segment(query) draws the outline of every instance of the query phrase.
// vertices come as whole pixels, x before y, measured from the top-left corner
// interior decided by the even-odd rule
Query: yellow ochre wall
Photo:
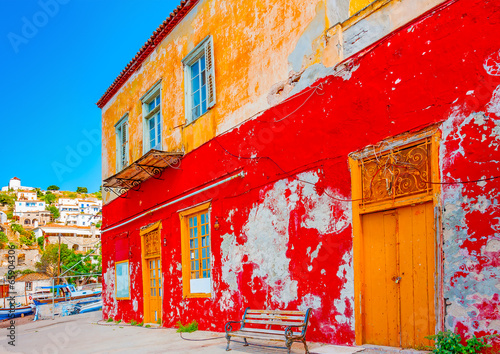
[[[349,13],[351,16],[355,14],[373,2],[375,1],[373,0],[351,0],[349,6]]]
[[[268,0],[201,0],[158,46],[102,109],[102,157],[103,180],[116,173],[116,149],[115,124],[128,113],[129,131],[129,162],[137,161],[143,154],[143,125],[141,97],[161,78],[162,149],[166,151],[183,151],[187,153],[259,112],[269,108],[311,84],[316,78],[328,75],[330,69],[344,59],[344,54],[351,55],[370,43],[359,44],[355,23],[363,18],[385,11],[399,13],[399,22],[392,20],[386,24],[382,21],[373,21],[372,42],[382,37],[400,25],[443,0],[427,0],[417,11],[413,0],[393,0],[386,6],[389,0],[288,0],[284,1]],[[208,34],[213,36],[217,101],[215,106],[194,122],[187,126],[185,118],[184,71],[182,61]],[[349,17],[371,3],[375,4],[353,17]],[[113,197],[108,193],[104,193],[105,202]],[[307,72],[297,81],[297,73]]]
[[[321,36],[329,26],[326,13],[325,0],[291,0],[283,1],[265,0],[241,1],[219,0],[201,0],[162,42],[143,64],[140,70],[133,74],[114,96],[103,108],[103,178],[116,174],[115,151],[116,147],[115,124],[128,112],[130,161],[135,161],[143,155],[142,108],[140,98],[161,78],[161,103],[163,130],[162,143],[164,151],[176,151],[183,150],[187,153],[214,137],[216,133],[223,132],[261,110],[269,107],[268,96],[273,85],[287,79],[293,69],[289,63],[288,57],[294,50],[302,34],[313,31]],[[213,35],[217,99],[216,105],[204,115],[189,125],[185,125],[183,66],[181,60],[208,35]],[[304,67],[320,62],[322,45],[320,40],[315,49],[308,44],[311,55],[303,59]],[[313,29],[307,28],[315,18],[314,24]]]

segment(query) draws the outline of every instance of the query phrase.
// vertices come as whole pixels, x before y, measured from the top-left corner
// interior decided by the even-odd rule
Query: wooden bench
[[[310,354],[306,342],[306,335],[311,309],[309,309],[305,312],[301,311],[260,310],[253,310],[247,307],[241,321],[230,321],[226,323],[225,328],[227,343],[226,351],[229,351],[230,341],[232,337],[240,338],[244,339],[245,346],[248,346],[247,339],[255,339],[269,341],[284,341],[289,353],[293,342],[303,342],[305,349],[305,353]],[[240,324],[239,330],[233,330],[233,324]]]

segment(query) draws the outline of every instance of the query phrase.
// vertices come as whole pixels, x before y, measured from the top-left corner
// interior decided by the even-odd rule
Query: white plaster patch
[[[220,310],[224,312],[225,311],[231,310],[234,306],[234,302],[232,299],[233,296],[231,291],[223,291],[219,302]]]
[[[500,52],[496,52],[492,54],[491,54],[485,61],[483,65],[484,68],[489,75],[496,76],[500,76]]]
[[[310,308],[314,310],[316,309],[320,309],[321,307],[321,299],[319,296],[311,294],[306,294],[302,299],[302,301],[298,308],[301,311],[306,311]]]
[[[311,248],[309,247],[308,246],[307,255],[311,257],[310,258],[311,265],[314,260],[314,259],[318,257],[319,251],[322,246],[322,242],[320,241],[318,244],[318,245],[315,250],[311,254]],[[308,267],[308,270],[311,271],[313,267],[312,268],[312,265]]]
[[[105,285],[106,285],[103,289],[102,298],[103,296],[103,310],[107,313],[108,317],[115,318],[118,314],[118,305],[117,301],[115,297],[114,283],[115,279],[114,264],[112,261],[109,261],[107,267],[106,273],[104,275]]]
[[[481,213],[485,213],[487,209],[491,204],[491,201],[484,196],[484,195],[480,195],[477,197],[477,201],[476,203],[472,205],[471,209],[477,210],[481,212]],[[484,178],[486,177],[481,177]]]
[[[350,223],[350,206],[341,204],[326,194],[319,196],[313,186],[319,181],[318,173],[314,172],[308,172],[297,175],[298,179],[291,180],[282,180],[275,183],[272,189],[268,190],[260,203],[254,205],[249,214],[248,218],[241,231],[247,241],[243,244],[238,244],[234,234],[226,234],[222,236],[221,248],[222,252],[222,278],[229,286],[230,291],[238,291],[237,274],[242,271],[243,257],[247,258],[246,262],[254,265],[252,279],[259,278],[269,286],[268,295],[270,301],[286,305],[297,298],[298,281],[292,279],[289,268],[290,260],[287,256],[289,237],[288,232],[291,212],[296,208],[299,202],[303,203],[306,209],[302,219],[301,226],[307,228],[316,229],[321,235],[343,231]],[[308,251],[312,260],[317,257],[322,243],[320,242],[314,252]],[[338,211],[336,215],[332,215],[334,210]]]
[[[498,117],[500,117],[500,86],[498,86],[493,93],[492,97],[490,101],[486,107],[487,111],[488,112],[494,114]]]
[[[485,251],[488,252],[499,252],[500,250],[500,240],[498,239],[489,239],[485,247]]]
[[[340,266],[337,273],[337,277],[344,280],[343,286],[341,290],[340,297],[334,301],[335,308],[338,313],[335,318],[338,323],[344,323],[350,325],[352,329],[354,326],[352,316],[348,316],[345,314],[346,310],[346,301],[350,301],[352,310],[354,302],[354,273],[352,263],[352,252],[346,252],[342,259],[344,263]]]

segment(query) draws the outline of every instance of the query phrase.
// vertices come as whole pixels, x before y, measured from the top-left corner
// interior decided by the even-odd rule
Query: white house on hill
[[[25,187],[21,185],[21,181],[19,178],[15,177],[11,178],[13,179],[10,179],[8,186],[6,186],[2,187],[2,191],[6,191],[13,190],[17,191],[18,190],[34,190],[34,188],[32,187]]]

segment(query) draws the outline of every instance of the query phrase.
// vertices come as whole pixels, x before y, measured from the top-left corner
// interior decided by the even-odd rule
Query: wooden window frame
[[[130,300],[131,298],[131,293],[130,274],[130,267],[129,260],[125,260],[123,261],[115,262],[115,296],[116,300]],[[122,264],[124,263],[127,263],[128,275],[128,297],[118,297],[117,292],[118,287],[117,286],[117,265]]]
[[[189,226],[188,221],[190,216],[206,211],[208,215],[209,224],[208,224],[210,240],[210,263],[212,263],[212,247],[211,242],[212,236],[210,218],[211,220],[211,201],[196,206],[192,208],[179,212],[179,216],[181,225],[181,245],[182,267],[183,291],[183,298],[212,298],[212,291],[209,293],[191,293],[190,285],[191,269],[191,265],[189,241],[190,240],[189,233]],[[213,268],[211,267],[211,274],[210,278],[211,286],[211,291],[213,288],[212,284],[213,274]]]
[[[129,134],[128,113],[126,113],[118,122],[115,126],[116,144],[116,172],[122,171],[126,167],[130,164],[129,151],[129,140],[130,142]],[[125,147],[123,147],[123,129],[125,129],[125,134],[126,138]],[[125,152],[126,156],[123,156]]]
[[[143,154],[145,154],[149,151],[154,148],[158,150],[162,150],[163,142],[163,130],[162,111],[161,107],[162,105],[162,101],[161,78],[148,90],[146,94],[141,97],[140,100],[142,104],[143,122]],[[149,131],[149,120],[155,119],[156,115],[159,115],[159,120],[160,140],[155,146],[151,146],[150,136]],[[149,104],[159,96],[160,98],[160,102],[155,108],[150,111],[149,108]],[[155,138],[157,138],[157,132],[154,133],[156,134]]]
[[[216,102],[215,66],[214,51],[213,37],[208,34],[182,61],[184,68],[184,81],[185,103],[185,114],[186,124],[190,124],[196,121],[206,114],[215,106]],[[206,83],[207,97],[207,110],[197,118],[193,118],[192,113],[192,102],[191,68],[202,56],[205,56]],[[200,106],[201,104],[201,97],[200,99]]]

